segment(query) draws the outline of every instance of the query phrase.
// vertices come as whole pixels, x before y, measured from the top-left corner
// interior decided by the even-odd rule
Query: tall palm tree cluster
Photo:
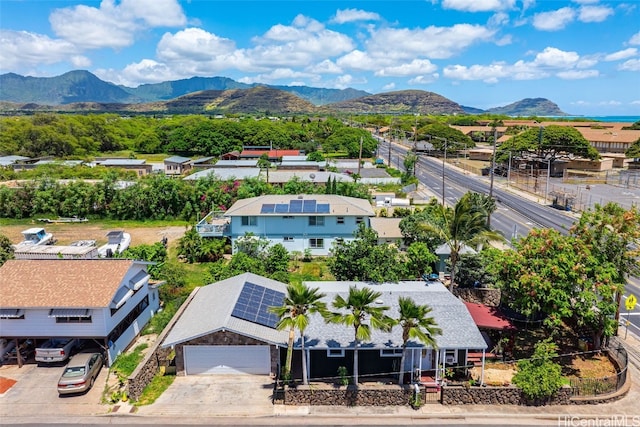
[[[438,348],[434,337],[442,332],[431,315],[431,307],[417,304],[411,298],[399,297],[399,314],[397,318],[393,318],[384,313],[390,308],[375,303],[383,295],[367,287],[359,288],[352,285],[346,298],[340,295],[335,296],[331,306],[336,310],[332,312],[322,300],[327,295],[320,292],[319,288],[310,288],[303,284],[288,284],[287,292],[282,306],[269,308],[280,319],[276,327],[280,330],[289,329],[288,347],[285,365],[282,373],[284,378],[290,378],[294,343],[296,329],[300,334],[302,355],[303,383],[307,383],[306,355],[304,349],[304,332],[309,323],[309,315],[316,313],[320,314],[326,322],[340,324],[354,329],[354,348],[353,371],[354,384],[358,384],[358,350],[361,343],[370,339],[373,329],[389,332],[396,326],[402,327],[403,351],[400,365],[399,382],[402,385],[404,375],[405,351],[410,339],[416,339],[426,346]]]

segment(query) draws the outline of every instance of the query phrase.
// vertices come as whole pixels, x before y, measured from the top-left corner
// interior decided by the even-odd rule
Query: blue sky
[[[543,97],[557,103],[566,113],[585,115],[640,115],[640,4],[639,0],[615,1],[583,0],[566,1],[532,0],[317,1],[127,0],[80,1],[50,0],[1,0],[0,5],[0,71],[33,76],[55,76],[74,69],[86,69],[107,81],[128,86],[201,76],[225,76],[241,82],[337,88],[353,88],[375,93],[409,89],[433,91],[461,104],[479,108],[499,107],[524,98]]]

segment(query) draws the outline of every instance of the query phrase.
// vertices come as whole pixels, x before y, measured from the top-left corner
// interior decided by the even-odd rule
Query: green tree
[[[287,285],[287,293],[283,302],[282,306],[274,307],[270,307],[269,310],[280,318],[276,326],[278,330],[289,329],[287,353],[283,375],[287,379],[291,374],[292,358],[294,347],[295,331],[298,330],[300,335],[302,358],[302,367],[303,371],[302,376],[303,384],[307,384],[307,376],[306,357],[304,345],[305,341],[304,332],[309,323],[309,315],[316,313],[327,316],[328,312],[326,304],[321,300],[326,295],[319,292],[319,288],[310,288],[300,282]]]
[[[561,158],[568,158],[574,155],[596,160],[600,157],[598,152],[582,135],[578,130],[572,127],[555,125],[551,125],[544,128],[538,127],[530,128],[508,140],[503,142],[498,149],[496,155],[496,160],[503,163],[507,161],[510,153],[514,156],[534,155],[538,158],[551,160],[551,162]]]
[[[437,262],[438,258],[429,248],[426,243],[420,242],[414,242],[406,249],[407,257],[407,266],[409,277],[418,278],[425,274],[431,273],[433,264]]]
[[[338,310],[342,310],[342,312],[334,312],[329,318],[330,322],[344,325],[348,327],[352,327],[354,332],[354,355],[353,368],[354,384],[358,385],[358,351],[361,342],[371,339],[372,330],[390,331],[394,324],[394,320],[385,313],[390,307],[377,305],[376,302],[382,295],[380,292],[376,292],[369,288],[365,287],[359,289],[352,285],[349,289],[349,293],[346,299],[340,295],[336,295],[333,302],[333,307]]]
[[[3,234],[0,234],[0,267],[9,259],[13,259],[14,255],[14,249],[12,244],[8,237]]]
[[[203,262],[214,262],[222,258],[227,249],[227,243],[225,239],[213,238],[202,238],[195,228],[191,227],[178,241],[177,251],[178,255],[183,257],[188,263]]]
[[[264,254],[265,269],[268,274],[272,274],[278,272],[288,272],[289,254],[286,248],[280,243],[273,245],[268,247]]]
[[[513,383],[522,389],[525,396],[531,400],[546,399],[554,395],[562,386],[562,367],[552,359],[557,357],[557,346],[549,339],[537,343],[533,356],[529,359],[525,359],[518,362],[517,367],[517,371],[513,378]]]
[[[421,225],[425,230],[436,234],[440,236],[448,246],[450,250],[450,255],[449,259],[451,266],[450,290],[453,291],[455,279],[456,270],[461,251],[465,245],[473,245],[479,243],[484,243],[490,240],[503,240],[502,236],[488,229],[487,224],[487,211],[474,203],[475,197],[470,193],[466,193],[456,204],[453,209],[440,206],[440,218],[434,221],[433,217],[427,217]]]
[[[388,244],[378,244],[378,237],[375,231],[362,225],[357,229],[354,241],[340,241],[335,243],[327,262],[329,269],[337,280],[355,280],[381,282],[390,281],[396,281],[407,277],[407,271],[405,257],[396,247]]]
[[[433,317],[429,316],[432,310],[428,305],[417,305],[413,299],[406,297],[399,297],[399,317],[394,321],[402,328],[403,350],[400,365],[399,385],[404,384],[404,370],[407,346],[410,339],[416,340],[428,347],[437,348],[437,343],[434,336],[441,335],[442,331],[437,325]]]
[[[147,268],[152,278],[159,279],[162,266],[167,259],[167,250],[161,242],[157,242],[151,245],[147,244],[143,244],[135,246],[131,246],[119,255],[120,258],[127,258],[151,262],[154,263]]]

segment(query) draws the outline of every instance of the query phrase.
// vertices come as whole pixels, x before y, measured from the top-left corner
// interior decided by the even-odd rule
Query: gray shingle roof
[[[245,273],[240,275],[200,288],[164,340],[163,346],[170,346],[212,333],[223,329],[266,342],[279,345],[287,345],[288,331],[281,331],[230,316],[245,282],[250,282],[267,288],[286,293],[286,284],[250,273]]]
[[[231,315],[237,299],[246,281],[268,288],[286,293],[286,284],[250,273],[246,273],[200,288],[194,297],[165,339],[163,346],[170,346],[196,338],[223,329],[264,341],[286,347],[288,333],[236,318]],[[348,282],[305,282],[310,287],[317,287],[326,295],[324,299],[330,309],[334,310],[331,304],[336,294],[347,295],[350,286],[362,287],[367,286],[376,291],[382,292],[382,304],[391,307],[387,314],[393,317],[398,315],[398,296],[412,297],[416,303],[427,304],[433,309],[431,314],[443,332],[436,340],[439,348],[454,349],[486,349],[487,345],[463,302],[454,296],[439,282],[408,281],[404,282],[379,284],[362,282]],[[332,348],[348,348],[353,346],[353,330],[343,325],[328,324],[318,315],[311,315],[310,323],[305,332],[305,345],[309,348],[321,349]],[[396,348],[402,345],[401,327],[396,327],[389,333],[374,331],[370,342],[361,343],[363,348]],[[410,341],[409,346],[422,346],[421,343]],[[295,347],[300,348],[300,340],[298,336]]]
[[[362,287],[366,286],[383,294],[380,299],[383,305],[391,307],[385,314],[395,318],[399,315],[398,300],[399,296],[410,297],[418,304],[428,304],[432,309],[431,314],[443,334],[435,337],[439,348],[454,349],[486,349],[487,345],[463,302],[449,292],[441,282],[406,281],[404,282],[379,284],[363,282],[305,282],[309,287],[318,288],[327,295],[324,299],[330,310],[335,311],[331,304],[337,294],[347,297],[350,286]],[[318,349],[333,348],[352,348],[354,344],[353,329],[340,324],[326,324],[319,315],[313,315],[305,332],[305,347]],[[373,331],[371,340],[361,344],[363,348],[390,348],[402,346],[402,329],[397,325],[390,333]],[[420,342],[410,341],[409,346],[423,346]],[[299,347],[300,343],[299,338],[294,346]]]

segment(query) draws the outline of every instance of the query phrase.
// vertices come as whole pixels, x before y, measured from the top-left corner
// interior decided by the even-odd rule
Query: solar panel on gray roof
[[[303,203],[303,213],[315,213],[316,211],[316,200],[304,200]]]
[[[319,213],[330,213],[330,204],[322,204],[318,203],[316,208],[316,212]]]
[[[288,213],[289,211],[289,204],[276,204],[275,208],[275,212],[278,213]]]
[[[284,293],[248,282],[245,282],[242,290],[237,300],[231,315],[234,317],[245,320],[275,329],[279,319],[275,314],[269,312],[269,307],[276,306],[281,306],[285,297]]]
[[[302,213],[303,201],[301,200],[292,200],[290,201],[290,205],[289,212],[292,213]]]
[[[263,204],[261,208],[261,213],[274,213],[275,205],[276,204]]]

